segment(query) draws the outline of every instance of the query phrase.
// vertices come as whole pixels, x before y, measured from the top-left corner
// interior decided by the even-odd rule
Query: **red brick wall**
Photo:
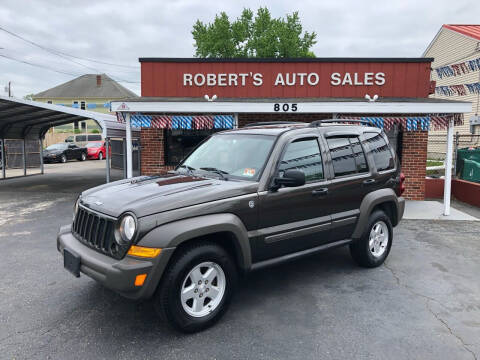
[[[141,151],[141,175],[154,175],[163,173],[169,169],[165,166],[164,145],[164,129],[146,128],[142,128],[140,133]]]
[[[424,200],[425,196],[425,185],[426,167],[427,151],[428,131],[411,131],[403,133],[402,148],[402,162],[401,166],[406,178],[405,182],[406,188],[404,195],[405,198],[413,200]]]

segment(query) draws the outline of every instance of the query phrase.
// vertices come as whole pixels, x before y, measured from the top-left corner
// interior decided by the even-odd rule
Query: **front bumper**
[[[60,228],[57,238],[57,249],[63,255],[63,250],[67,248],[73,251],[80,256],[81,260],[80,271],[98,282],[128,298],[135,299],[143,299],[150,298],[155,291],[162,275],[175,248],[164,248],[158,257],[151,259],[143,259],[127,256],[120,260],[115,259],[100,253],[84,245],[75,238],[71,232],[71,224]],[[135,277],[140,274],[148,274],[143,286],[139,287],[134,285]]]
[[[99,155],[99,153],[87,153],[87,158],[90,159],[98,159]]]

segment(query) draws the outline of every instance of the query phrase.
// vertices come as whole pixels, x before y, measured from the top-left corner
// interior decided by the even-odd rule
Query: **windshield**
[[[67,144],[54,144],[49,146],[45,149],[48,150],[63,150],[67,148]]]
[[[86,147],[89,148],[100,148],[102,145],[102,143],[98,142],[91,142],[87,144]]]
[[[178,169],[182,169],[182,171],[192,171],[202,169],[212,172],[220,172],[229,178],[234,177],[247,180],[257,180],[259,177],[275,140],[275,136],[257,135],[229,134],[213,135],[198,147],[186,160],[181,163]]]

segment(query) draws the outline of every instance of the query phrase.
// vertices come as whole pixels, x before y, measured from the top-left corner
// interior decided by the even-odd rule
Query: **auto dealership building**
[[[331,118],[346,118],[363,119],[383,128],[397,150],[406,178],[406,198],[424,200],[428,129],[444,129],[463,123],[463,113],[471,111],[471,103],[428,98],[436,86],[430,80],[432,58],[337,58],[279,59],[229,59],[141,58],[141,97],[111,102],[111,109],[121,121],[141,129],[141,173],[147,175],[160,173],[170,169],[197,144],[213,132],[238,127],[254,122],[281,120],[309,122],[315,120]]]

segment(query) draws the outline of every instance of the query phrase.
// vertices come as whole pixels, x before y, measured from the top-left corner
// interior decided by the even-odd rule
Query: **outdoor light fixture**
[[[208,102],[212,102],[217,99],[217,95],[214,94],[211,99],[209,96],[210,95],[205,94],[204,96],[205,100],[210,101]]]
[[[376,93],[373,97],[373,98],[369,96],[371,95],[367,94],[365,95],[365,99],[369,101],[370,102],[375,102],[379,97]]]

